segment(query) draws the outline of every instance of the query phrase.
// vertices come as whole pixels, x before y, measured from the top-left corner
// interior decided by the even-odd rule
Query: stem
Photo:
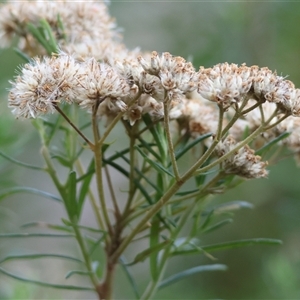
[[[140,231],[145,225],[166,203],[180,188],[184,182],[182,181],[178,181],[173,184],[165,194],[161,198],[157,203],[152,206],[142,219],[135,227],[129,235],[125,238],[117,249],[112,255],[112,259],[117,260],[130,243],[131,241]]]
[[[109,170],[107,165],[106,164],[104,168],[107,181],[109,190],[111,195],[112,202],[114,207],[114,212],[117,220],[119,218],[121,214],[119,208],[114,191],[113,187]]]
[[[101,139],[98,140],[99,145],[102,145],[107,137],[118,122],[124,115],[126,112],[127,111],[123,111],[118,114],[109,125],[101,138]],[[141,96],[142,93],[139,91],[137,95],[128,103],[128,108],[135,103],[137,99]],[[96,141],[95,142],[96,144]]]
[[[170,199],[180,188],[187,180],[193,176],[195,172],[207,159],[211,155],[219,141],[215,139],[210,147],[198,161],[181,177],[181,179],[172,184],[166,192],[149,210],[132,231],[122,242],[112,256],[114,259],[118,259],[123,252],[130,243],[133,238],[140,232],[140,228],[143,228],[147,223]],[[219,120],[218,131],[216,137],[220,136],[220,133],[222,129],[221,123],[223,122],[223,115],[224,114],[220,113]]]
[[[123,215],[123,219],[125,219],[129,213],[136,189],[135,182],[134,184],[135,174],[135,148],[134,148],[136,140],[136,135],[135,135],[137,127],[134,123],[133,127],[125,126],[130,139],[129,152],[129,162],[130,166],[129,179],[129,190],[128,197],[124,211]]]
[[[57,104],[54,104],[55,109],[61,114],[64,118],[73,128],[86,142],[93,151],[94,149],[94,144],[80,131],[77,127],[68,117],[59,107]]]
[[[72,226],[76,236],[76,238],[80,247],[82,254],[84,258],[85,264],[87,268],[89,275],[90,278],[96,290],[97,290],[98,286],[98,280],[95,274],[92,269],[90,257],[87,250],[83,239],[79,229],[78,229],[77,225],[72,222]]]
[[[169,101],[165,101],[164,104],[164,124],[167,138],[169,150],[169,156],[170,154],[173,169],[176,180],[179,181],[180,179],[180,175],[179,173],[175,155],[175,153],[172,140],[170,129],[169,118]]]
[[[92,125],[94,137],[95,144],[94,147],[94,152],[95,166],[96,176],[97,188],[100,202],[100,206],[103,213],[104,221],[108,230],[109,234],[111,235],[113,234],[113,230],[109,219],[107,207],[105,200],[103,183],[102,170],[102,160],[103,158],[102,147],[99,142],[98,144],[99,136],[99,132],[97,118],[97,112],[98,106],[100,103],[97,105],[95,105],[93,109],[92,121]],[[109,239],[109,235],[106,235],[106,241],[108,237]]]
[[[100,229],[105,230],[105,226],[101,216],[99,207],[97,206],[95,197],[90,188],[89,189],[88,194],[96,217],[98,225]],[[78,171],[81,176],[85,174],[84,173],[82,165],[80,160],[78,158],[75,163]]]

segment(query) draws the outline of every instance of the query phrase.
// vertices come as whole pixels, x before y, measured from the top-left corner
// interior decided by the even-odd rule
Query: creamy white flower
[[[77,81],[75,79],[79,69],[78,65],[72,57],[64,55],[59,57],[45,58],[41,61],[37,58],[30,63],[25,65],[21,71],[21,73],[12,84],[12,87],[9,94],[9,107],[13,108],[13,112],[17,117],[34,118],[39,115],[55,111],[54,105],[61,101],[72,103],[76,95],[75,88]]]
[[[130,87],[127,82],[126,79],[119,75],[113,68],[106,64],[97,62],[95,59],[91,58],[85,62],[81,63],[80,68],[78,79],[79,84],[76,88],[76,92],[77,96],[76,102],[81,106],[86,108],[91,109],[94,104],[98,101],[102,101],[106,98],[110,100],[110,105],[114,106],[122,111],[127,109],[127,105],[120,99],[127,96],[130,94]]]
[[[252,85],[252,78],[250,69],[244,65],[240,66],[233,64],[224,63],[216,65],[212,68],[206,69],[201,67],[199,71],[198,92],[202,97],[210,101],[218,103],[222,103],[227,106],[235,102],[239,102],[249,91]]]
[[[181,57],[173,57],[170,53],[166,52],[159,56],[157,52],[153,51],[149,62],[141,56],[138,58],[141,65],[148,74],[156,76],[159,78],[162,86],[166,91],[169,99],[179,99],[183,98],[182,95],[191,92],[197,88],[197,83],[198,77],[196,73],[194,68],[191,63],[187,62]]]

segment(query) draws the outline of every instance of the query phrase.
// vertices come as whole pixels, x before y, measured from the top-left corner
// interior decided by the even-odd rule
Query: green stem
[[[59,107],[58,105],[54,105],[55,108],[73,128],[86,142],[93,151],[94,147],[94,144],[80,131],[77,127],[68,117]]]
[[[97,206],[95,197],[90,188],[89,189],[88,194],[90,199],[93,210],[95,214],[98,225],[101,230],[105,230],[105,226],[101,216],[99,207]],[[76,160],[75,163],[80,176],[82,176],[85,174],[83,170],[83,167],[80,160]]]
[[[97,278],[91,267],[91,262],[90,257],[86,248],[85,243],[83,239],[80,231],[77,225],[72,222],[72,226],[77,240],[83,256],[87,270],[88,270],[89,276],[96,290],[97,290],[98,285],[99,283]]]
[[[172,165],[174,174],[177,181],[181,180],[180,179],[180,175],[179,173],[174,150],[173,143],[171,135],[169,120],[169,101],[165,101],[164,104],[164,122],[165,130],[167,138],[169,154],[171,158]]]
[[[92,121],[92,125],[95,143],[94,148],[95,169],[98,194],[100,202],[100,206],[103,214],[105,224],[107,228],[107,230],[110,234],[111,235],[113,234],[113,230],[109,219],[107,207],[105,199],[103,182],[102,169],[102,161],[103,157],[102,148],[101,144],[98,142],[100,137],[99,132],[97,118],[97,111],[98,107],[96,104],[93,110]],[[106,241],[109,237],[109,235],[106,235]]]
[[[116,125],[119,121],[124,115],[126,112],[127,111],[123,111],[118,114],[109,125],[105,131],[102,137],[98,141],[97,143],[101,146],[112,130]],[[132,106],[141,95],[141,92],[137,92],[139,93],[128,103],[128,108]],[[96,144],[96,141],[95,142]]]

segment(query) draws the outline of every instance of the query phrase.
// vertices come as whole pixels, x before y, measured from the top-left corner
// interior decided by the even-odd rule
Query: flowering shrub
[[[264,178],[268,176],[266,156],[272,148],[279,150],[288,146],[298,159],[300,147],[297,128],[300,112],[300,92],[292,82],[266,68],[251,66],[222,63],[210,68],[202,67],[197,71],[191,62],[169,53],[130,51],[123,44],[114,22],[109,15],[105,3],[96,1],[74,2],[23,1],[4,4],[1,8],[0,43],[6,48],[17,35],[19,52],[27,61],[11,84],[7,103],[18,119],[31,118],[41,137],[41,152],[46,166],[39,169],[48,173],[69,216],[59,226],[76,238],[86,269],[71,271],[67,277],[80,274],[90,277],[91,286],[72,286],[25,279],[31,283],[59,288],[95,291],[100,299],[112,299],[116,264],[123,264],[132,284],[134,280],[129,273],[130,266],[148,259],[150,284],[143,292],[133,284],[137,299],[150,299],[158,289],[194,273],[210,270],[225,270],[225,265],[213,264],[187,270],[165,279],[165,269],[170,259],[175,255],[201,254],[226,248],[256,244],[279,244],[279,240],[265,239],[252,239],[212,245],[202,245],[199,238],[203,233],[220,227],[219,223],[209,226],[221,209],[209,207],[206,200],[210,195],[223,192],[233,187],[243,179]],[[128,138],[128,145],[116,153],[110,154],[110,134],[120,123]],[[90,228],[81,224],[81,212],[87,198],[91,203],[98,228]],[[135,252],[135,258],[130,264],[124,263],[124,251],[137,239],[148,240],[147,249]],[[112,178],[111,172],[118,172],[128,178],[128,188],[122,199],[117,198],[115,192],[119,188]],[[93,261],[91,253],[100,244],[106,255],[105,262]],[[53,158],[69,171],[64,181],[57,175]],[[66,142],[57,152],[57,142],[53,137],[62,133]],[[224,211],[237,209],[244,206],[244,202],[228,203]],[[82,164],[82,154],[88,152],[90,164]],[[77,117],[78,107],[86,122],[83,126]],[[23,279],[0,267],[2,273],[18,279]],[[91,181],[95,176],[97,197]],[[109,196],[104,193],[107,181]],[[94,233],[92,240],[85,232]],[[28,258],[27,254],[16,258]],[[188,231],[182,229],[190,224]]]

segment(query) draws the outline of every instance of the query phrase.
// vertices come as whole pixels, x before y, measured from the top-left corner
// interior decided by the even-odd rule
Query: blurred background
[[[275,2],[249,2],[161,1],[111,1],[109,8],[112,15],[123,30],[125,44],[131,49],[138,47],[145,51],[166,51],[192,60],[197,69],[200,65],[208,67],[221,62],[266,66],[294,82],[296,87],[300,87],[300,20],[300,3],[287,1]],[[254,205],[254,209],[237,211],[233,223],[202,239],[203,244],[208,244],[246,238],[266,237],[281,239],[284,245],[274,247],[264,246],[255,246],[215,253],[216,262],[228,265],[228,272],[201,273],[184,280],[157,294],[156,299],[300,299],[300,171],[292,157],[281,161],[275,166],[270,166],[270,174],[268,179],[247,181],[236,189],[216,198],[216,202],[236,200],[250,201]],[[8,82],[15,74],[15,70],[22,61],[10,50],[0,50],[0,150],[20,160],[37,165],[42,164],[39,154],[39,141],[30,121],[15,120],[6,106]],[[20,232],[20,225],[32,221],[43,221],[57,224],[65,214],[60,205],[35,196],[25,195],[16,195],[0,201],[0,232]],[[24,284],[8,278],[0,274],[0,299],[93,299],[94,295],[90,293],[78,293],[58,291]],[[0,190],[14,185],[35,187],[50,192],[53,188],[46,175],[27,171],[0,158]],[[37,250],[42,251],[58,248],[64,249],[64,253],[77,252],[75,242],[63,240],[0,239],[0,259],[7,255]],[[34,278],[55,281],[56,271],[63,265],[66,269],[74,266],[45,260],[37,263],[20,261],[9,265],[11,270],[22,270],[21,274]],[[172,260],[169,266],[168,274],[196,265],[213,263],[208,257],[193,256],[188,258]],[[133,295],[124,276],[120,275],[117,282],[116,298],[131,299]],[[147,264],[143,264],[132,271],[141,278],[146,272]],[[90,207],[85,208],[85,219],[91,214]],[[80,277],[80,283],[84,286],[84,279]]]

